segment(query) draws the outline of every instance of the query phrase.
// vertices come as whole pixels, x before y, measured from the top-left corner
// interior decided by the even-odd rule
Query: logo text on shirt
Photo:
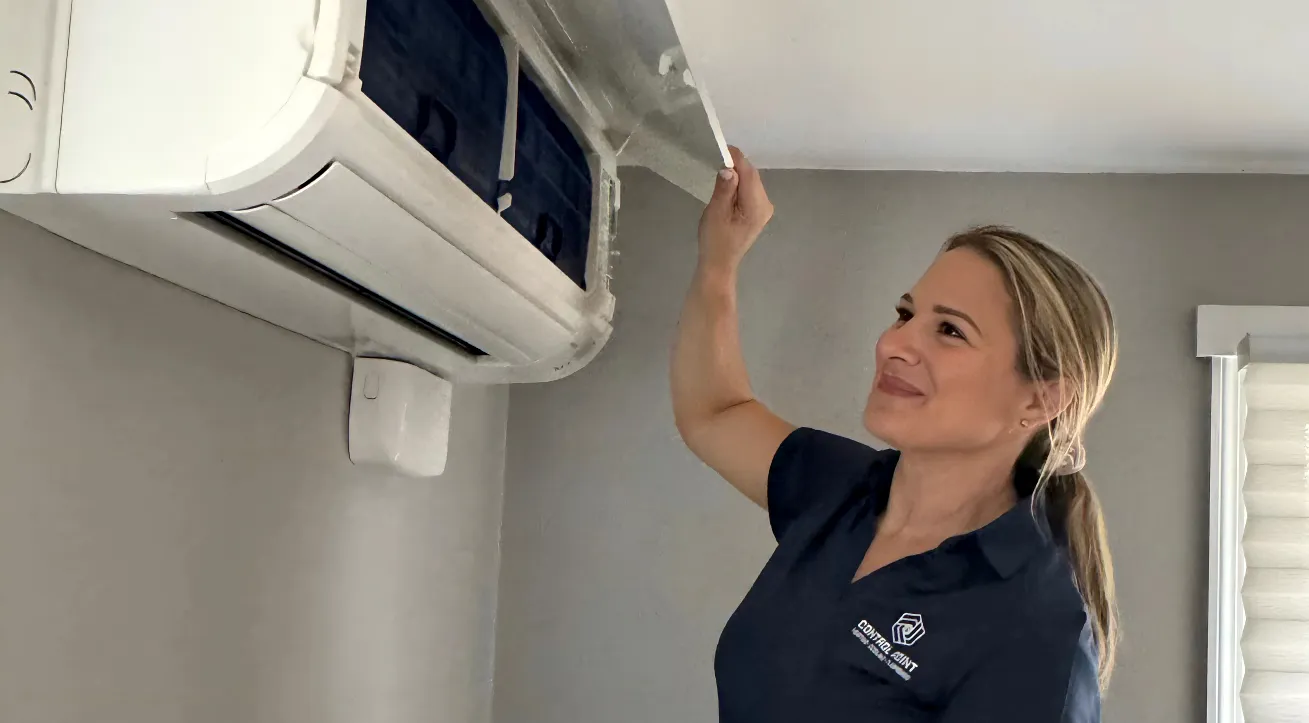
[[[861,620],[852,631],[853,635],[863,644],[880,660],[884,662],[899,676],[905,680],[909,679],[918,666],[905,652],[895,650],[891,642],[865,620]],[[918,631],[912,641],[916,642],[923,634],[921,618],[917,621]],[[893,637],[898,637],[900,622],[893,629]]]

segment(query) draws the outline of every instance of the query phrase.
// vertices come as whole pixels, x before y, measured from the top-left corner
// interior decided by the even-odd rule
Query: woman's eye
[[[959,327],[949,322],[943,322],[941,325],[941,333],[946,335],[964,340],[966,339]]]
[[[896,309],[897,317],[897,323],[903,324],[909,321],[913,315],[911,311],[905,308],[901,307]]]

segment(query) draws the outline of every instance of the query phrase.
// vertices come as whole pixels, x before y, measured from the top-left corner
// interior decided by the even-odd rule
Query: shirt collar
[[[994,571],[1003,578],[1011,578],[1037,553],[1052,546],[1054,539],[1043,509],[1034,494],[1038,479],[1038,472],[1030,467],[1020,466],[1015,471],[1013,484],[1019,500],[1010,510],[980,529],[949,539],[942,543],[942,549],[948,550],[972,547],[981,552],[982,556]],[[897,451],[889,460],[886,473],[874,476],[883,482],[874,486],[874,507],[879,517],[886,510],[895,464],[900,457]]]

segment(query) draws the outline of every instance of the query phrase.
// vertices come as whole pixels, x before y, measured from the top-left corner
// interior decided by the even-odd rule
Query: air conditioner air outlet
[[[390,314],[436,338],[441,342],[472,358],[482,358],[488,356],[486,352],[436,324],[395,303],[383,295],[324,265],[320,262],[226,212],[203,212],[195,215],[211,220],[303,267],[337,284]]]

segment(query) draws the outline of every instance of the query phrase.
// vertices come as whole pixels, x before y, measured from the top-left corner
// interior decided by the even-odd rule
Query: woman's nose
[[[877,346],[877,354],[880,359],[897,359],[910,364],[918,363],[920,357],[918,337],[919,333],[913,319],[903,324],[894,326],[885,331],[879,339]]]

